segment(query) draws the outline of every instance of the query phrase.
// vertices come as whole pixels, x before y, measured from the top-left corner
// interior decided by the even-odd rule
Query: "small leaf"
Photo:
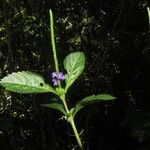
[[[74,111],[74,115],[72,116],[75,116],[77,112],[86,106],[90,104],[103,101],[108,100],[113,100],[116,98],[112,96],[107,94],[99,94],[101,95],[98,95],[94,96],[96,95],[89,96],[83,99],[77,103]]]
[[[42,76],[39,75],[31,72],[25,71],[21,71],[23,72],[19,72],[10,74],[2,79],[1,80],[0,82],[2,86],[6,88],[7,90],[19,93],[40,93],[51,92],[57,94],[56,92],[50,85],[46,84]]]
[[[49,104],[42,104],[40,105],[48,108],[50,108],[58,110],[65,115],[67,115],[67,114],[62,104],[56,103],[53,103]]]
[[[79,76],[83,71],[85,66],[85,58],[84,53],[80,52],[75,52],[70,54],[65,58],[64,63],[64,67],[67,71],[67,74],[65,75],[66,85],[65,91],[69,90],[68,89]]]
[[[92,102],[92,103],[96,101],[105,100],[113,100],[116,98],[108,94],[101,94],[99,95],[95,95],[89,96],[80,101],[80,103],[85,103]]]

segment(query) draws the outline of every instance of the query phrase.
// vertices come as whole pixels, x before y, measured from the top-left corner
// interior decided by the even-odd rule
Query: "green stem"
[[[79,136],[79,134],[75,125],[73,117],[71,115],[69,122],[70,120],[70,123],[72,127],[77,141],[79,146],[80,150],[83,150],[83,145]]]
[[[83,150],[83,146],[81,140],[79,136],[79,134],[75,125],[73,116],[72,115],[71,113],[68,117],[67,115],[69,121],[71,125],[76,138],[78,144],[80,148],[80,150]],[[63,102],[63,104],[67,113],[68,115],[70,111],[69,110],[66,102],[65,95],[64,93],[61,97],[60,97]]]
[[[51,8],[49,11],[50,19],[50,25],[51,39],[53,54],[55,66],[56,73],[58,76],[59,72],[59,68],[57,56],[55,43],[54,36],[54,30],[53,15]],[[72,127],[77,141],[80,148],[80,150],[83,150],[83,146],[77,130],[74,122],[74,120],[72,114],[69,118],[68,116],[69,120],[69,121]],[[61,98],[63,102],[63,104],[67,113],[68,115],[70,111],[69,110],[66,102],[65,95],[64,93]],[[60,89],[61,87],[61,83],[58,79],[58,85]]]
[[[148,6],[147,9],[149,21],[149,33],[150,31],[150,8]]]
[[[67,105],[66,101],[65,94],[64,94],[60,97],[63,102],[63,104],[67,113],[69,113],[70,112]]]
[[[50,20],[50,25],[51,39],[53,54],[54,60],[56,73],[58,76],[59,72],[59,68],[57,56],[56,48],[55,43],[54,33],[54,29],[53,14],[51,9],[49,10]],[[61,84],[60,80],[58,80],[58,84],[59,88],[61,88]]]

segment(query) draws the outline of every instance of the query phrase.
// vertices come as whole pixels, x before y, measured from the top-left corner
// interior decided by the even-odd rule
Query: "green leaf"
[[[40,105],[48,108],[50,108],[58,110],[65,115],[67,115],[67,114],[62,104],[56,103],[53,103],[49,104],[42,104]]]
[[[107,94],[101,94],[99,95],[95,95],[89,96],[79,101],[76,105],[76,107],[75,107],[73,116],[75,116],[77,112],[86,106],[90,104],[103,101],[108,100],[113,100],[116,98],[112,96]]]
[[[56,92],[50,85],[46,84],[42,76],[39,75],[31,72],[25,71],[21,71],[23,72],[19,72],[10,74],[2,79],[1,80],[0,82],[2,86],[6,88],[7,90],[19,93],[38,93],[51,92],[57,94]]]
[[[65,58],[64,63],[64,67],[67,71],[67,74],[65,75],[66,85],[65,91],[69,90],[68,89],[79,76],[83,71],[85,66],[85,58],[84,53],[80,52],[75,52],[70,54]]]

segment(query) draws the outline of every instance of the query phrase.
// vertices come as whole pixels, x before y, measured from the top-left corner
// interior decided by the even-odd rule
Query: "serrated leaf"
[[[25,71],[21,71],[23,72],[19,72],[10,74],[2,79],[1,80],[0,82],[2,86],[6,88],[7,90],[19,93],[40,93],[51,92],[57,94],[56,92],[50,85],[46,84],[42,76],[39,75],[31,72]]]
[[[79,101],[76,105],[76,107],[75,107],[73,116],[75,116],[77,112],[86,106],[90,104],[103,101],[109,100],[113,100],[116,98],[112,96],[107,94],[101,94],[99,95],[95,95],[89,96]]]
[[[67,114],[62,104],[56,103],[52,103],[50,104],[42,104],[40,105],[48,108],[50,108],[58,110],[65,115]]]
[[[65,58],[64,63],[64,67],[67,71],[67,74],[65,76],[66,86],[65,91],[69,90],[68,89],[79,76],[83,71],[85,66],[85,58],[84,53],[80,52],[75,52],[70,54]]]

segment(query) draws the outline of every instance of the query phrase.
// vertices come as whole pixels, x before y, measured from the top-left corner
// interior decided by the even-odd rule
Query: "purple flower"
[[[65,78],[65,77],[61,71],[58,75],[58,79],[60,80],[64,80]]]
[[[52,79],[57,78],[57,76],[56,72],[52,72]]]
[[[57,79],[52,79],[54,87],[55,86],[59,85],[58,84]]]
[[[65,77],[61,71],[60,73],[59,71],[58,76],[56,72],[52,72],[52,81],[54,86],[57,86],[58,84],[58,80],[64,80],[65,78]]]

